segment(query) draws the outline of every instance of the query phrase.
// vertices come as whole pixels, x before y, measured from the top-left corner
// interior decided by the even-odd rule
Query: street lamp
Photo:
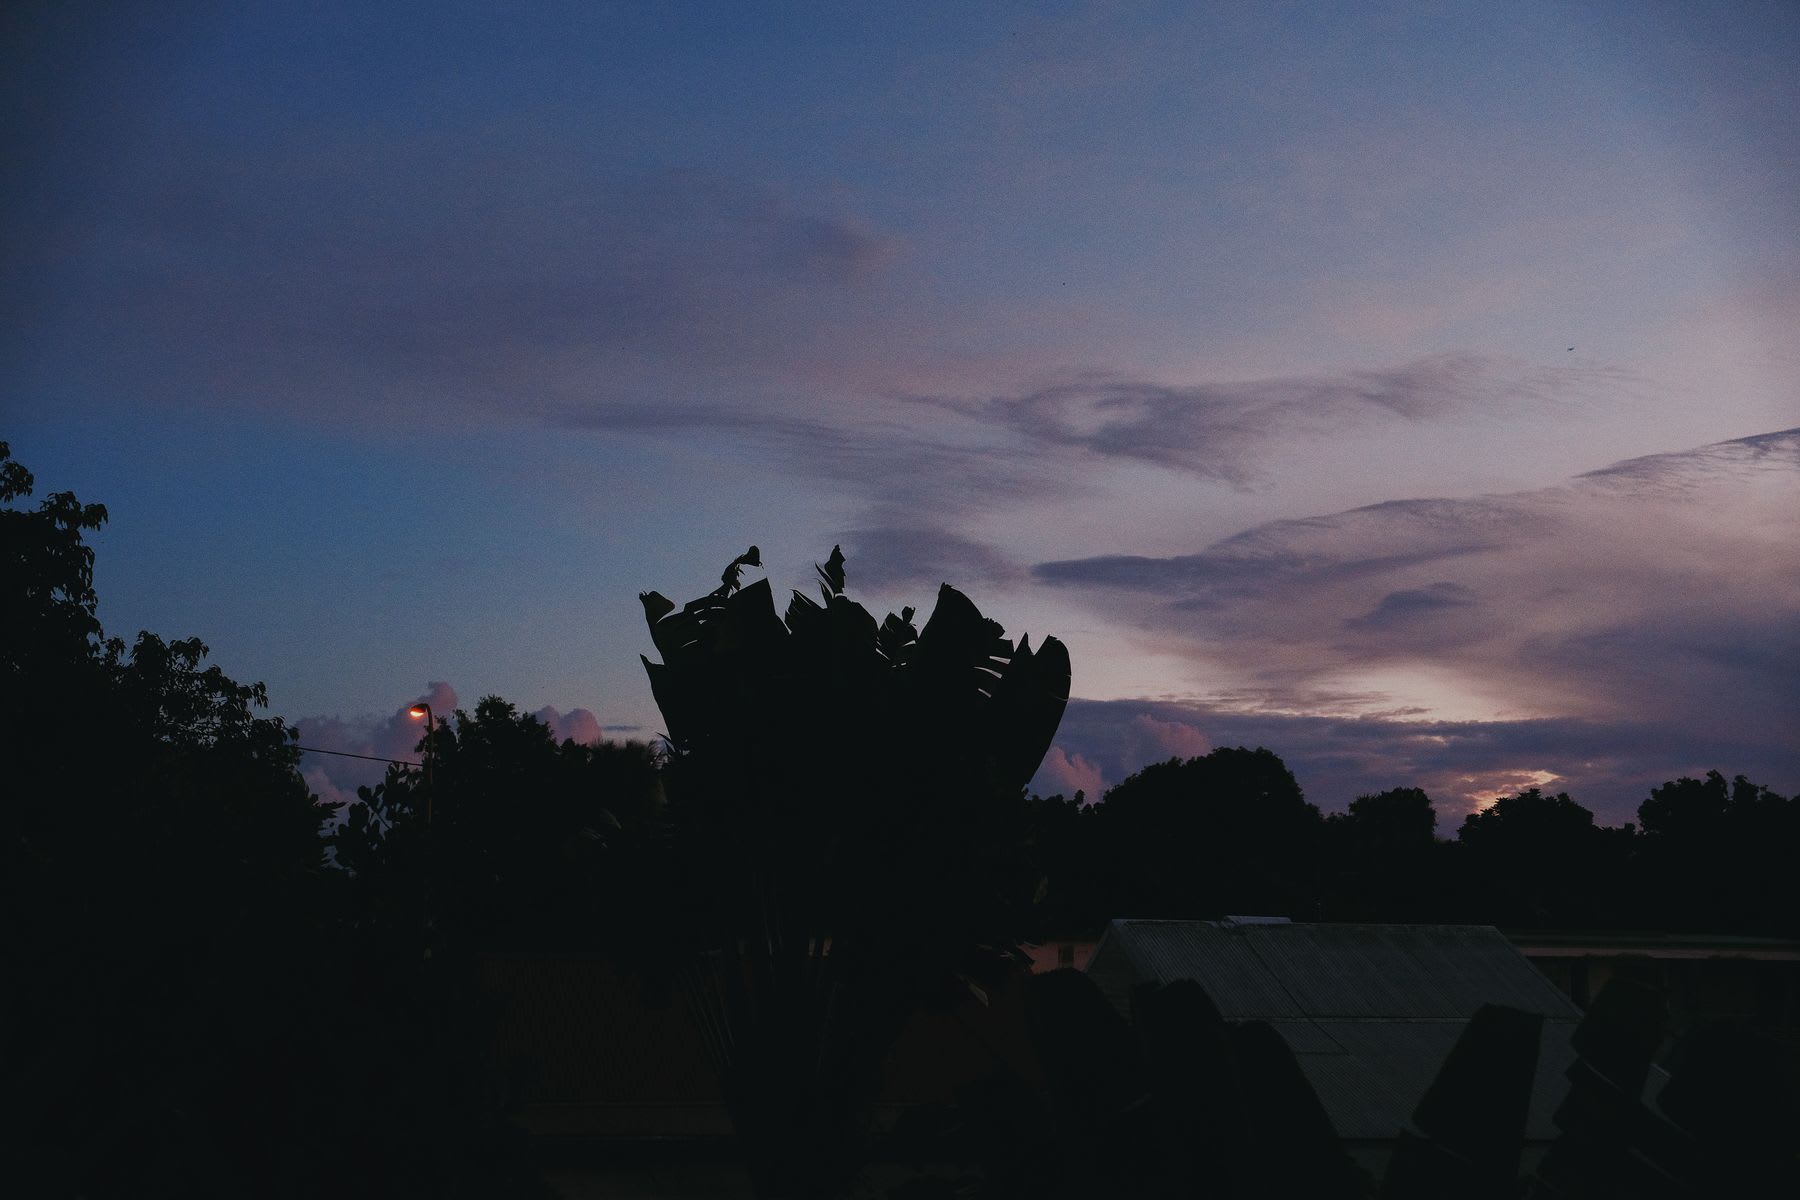
[[[424,718],[425,726],[423,761],[427,798],[427,825],[431,825],[434,799],[432,742],[434,731],[434,720],[431,707],[428,703],[420,702],[410,707],[408,711],[413,718]]]

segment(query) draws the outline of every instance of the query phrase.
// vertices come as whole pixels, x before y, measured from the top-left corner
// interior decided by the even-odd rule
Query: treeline
[[[1742,777],[1679,778],[1652,789],[1633,824],[1606,828],[1568,794],[1526,790],[1469,815],[1446,837],[1428,794],[1414,787],[1358,797],[1344,813],[1322,815],[1275,753],[1239,747],[1148,766],[1088,805],[1084,797],[1032,799],[1033,836],[1047,885],[1036,921],[1047,937],[1095,932],[1113,917],[1215,917],[1230,914],[1284,915],[1299,920],[1490,924],[1519,929],[1577,929],[1800,936],[1800,891],[1790,866],[1800,855],[1800,804]]]
[[[1237,747],[1146,766],[1098,799],[1030,796],[1009,811],[1007,888],[1033,896],[1014,907],[1018,937],[1041,939],[1096,933],[1113,917],[1217,917],[1232,914],[1282,915],[1296,920],[1492,924],[1510,928],[1800,936],[1800,891],[1789,865],[1800,858],[1800,803],[1742,777],[1678,778],[1651,789],[1632,824],[1608,828],[1567,794],[1525,790],[1469,815],[1449,834],[1425,791],[1402,787],[1354,799],[1345,813],[1321,814],[1275,752]],[[547,726],[495,696],[444,723],[433,738],[435,814],[428,832],[422,773],[398,766],[348,810],[328,840],[364,911],[380,910],[421,889],[429,837],[439,935],[490,948],[615,948],[675,936],[668,912],[695,891],[675,884],[685,865],[668,839],[664,756],[646,743],[558,744]]]
[[[1794,932],[1795,803],[1746,782],[1676,780],[1647,799],[1639,828],[1601,829],[1569,798],[1528,793],[1498,803],[1440,842],[1428,798],[1414,789],[1382,793],[1324,818],[1272,752],[1235,749],[1146,768],[1092,805],[1024,794],[1067,698],[1068,656],[1052,638],[1032,652],[947,586],[922,630],[908,608],[879,622],[844,595],[842,555],[821,567],[821,603],[802,596],[776,614],[765,582],[739,588],[737,559],[714,592],[680,608],[652,592],[643,603],[663,663],[648,666],[674,745],[559,743],[543,724],[493,696],[437,725],[420,744],[430,772],[398,766],[341,811],[308,793],[291,728],[265,715],[265,690],[224,676],[199,640],[109,639],[99,625],[88,534],[107,513],[64,492],[28,505],[34,480],[0,445],[0,757],[5,762],[0,1001],[6,1108],[0,1162],[25,1195],[544,1195],[512,1113],[525,1087],[489,1050],[496,1012],[474,975],[482,951],[598,949],[664,992],[697,983],[735,1033],[717,1063],[761,1192],[825,1194],[856,1165],[859,1110],[906,1015],[1017,961],[1020,940],[1090,931],[1108,918],[1261,912],[1307,918]],[[741,955],[774,1008],[739,992]]]
[[[428,898],[416,869],[356,873],[330,863],[333,812],[307,791],[289,728],[257,713],[267,695],[207,664],[203,643],[141,634],[131,643],[105,636],[96,615],[92,551],[83,540],[108,514],[63,492],[26,506],[34,480],[0,442],[0,756],[5,819],[0,845],[0,1103],[0,1161],[9,1194],[46,1197],[435,1196],[547,1195],[509,1118],[510,1083],[488,1056],[493,1015],[464,956],[426,957]]]
[[[25,1194],[56,1196],[547,1195],[513,1116],[528,1084],[493,1054],[497,1004],[477,982],[483,951],[600,949],[666,1001],[684,987],[723,1031],[715,1065],[759,1194],[828,1194],[857,1170],[880,1064],[915,1007],[1007,968],[1036,881],[1024,849],[1024,785],[1049,744],[1067,696],[1068,660],[1059,644],[1015,645],[952,588],[921,631],[908,609],[879,623],[843,594],[843,555],[821,568],[821,601],[798,596],[780,616],[765,582],[739,589],[755,548],[728,567],[718,589],[681,607],[647,592],[652,685],[675,740],[668,748],[558,743],[543,724],[491,696],[425,733],[425,770],[397,767],[342,810],[308,793],[292,728],[264,715],[265,689],[227,678],[198,639],[108,638],[98,620],[89,534],[107,512],[61,492],[30,504],[34,480],[0,442],[0,748],[8,772],[0,856],[4,1104],[0,1165]],[[751,961],[755,995],[735,962]]]
[[[1499,800],[1447,831],[1425,791],[1402,787],[1354,799],[1344,813],[1321,814],[1275,752],[1237,747],[1147,766],[1097,799],[1029,796],[1010,811],[1012,855],[1000,869],[1011,892],[1033,894],[1014,906],[1018,937],[1044,939],[1096,933],[1115,917],[1217,917],[1232,914],[1282,915],[1296,920],[1491,924],[1510,927],[1800,937],[1800,891],[1789,865],[1800,858],[1800,803],[1742,777],[1677,778],[1650,790],[1634,823],[1610,828],[1568,795],[1532,789]],[[697,891],[674,884],[686,868],[668,838],[664,757],[646,744],[559,745],[545,725],[495,696],[444,724],[434,736],[436,811],[429,832],[440,935],[492,948],[633,947],[640,958],[676,932],[670,910]],[[329,840],[365,911],[390,906],[423,886],[426,836],[423,776],[397,767],[349,809]]]

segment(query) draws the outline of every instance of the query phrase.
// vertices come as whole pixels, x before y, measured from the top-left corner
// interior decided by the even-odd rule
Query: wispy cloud
[[[849,567],[859,585],[879,588],[956,581],[985,584],[1012,582],[1025,578],[1026,570],[992,547],[938,527],[894,525],[851,529],[844,533],[849,550]]]
[[[1402,589],[1387,593],[1368,613],[1345,620],[1345,628],[1371,633],[1397,629],[1412,630],[1446,610],[1470,607],[1477,603],[1474,593],[1462,585],[1440,581],[1423,587]]]
[[[1483,779],[1500,770],[1546,770],[1604,787],[1594,763],[1610,763],[1627,775],[1754,763],[1779,775],[1800,774],[1792,733],[1800,719],[1800,545],[1791,534],[1800,503],[1800,429],[1615,464],[1557,488],[1464,500],[1405,501],[1257,527],[1190,555],[1165,558],[1110,556],[1037,565],[1036,578],[1089,596],[1109,614],[1154,632],[1164,650],[1187,657],[1196,675],[1219,681],[1198,702],[1211,723],[1271,721],[1303,741],[1374,731],[1385,760],[1450,777],[1458,772]]]
[[[786,468],[841,485],[871,510],[907,510],[935,519],[1072,493],[1080,489],[1066,477],[1046,470],[1040,456],[956,436],[963,431],[848,418],[835,422],[746,407],[686,402],[662,404],[567,405],[553,413],[555,423],[570,428],[694,439],[714,435],[728,440],[735,452],[758,452]]]
[[[569,403],[556,408],[552,420],[569,427],[654,436],[725,437],[735,451],[758,451],[786,467],[835,484],[863,508],[861,521],[841,533],[858,546],[882,580],[940,580],[947,566],[968,580],[1006,582],[1019,574],[1002,553],[956,530],[967,517],[1103,491],[1109,486],[1108,468],[1149,465],[1198,480],[1246,487],[1286,456],[1311,451],[1335,433],[1570,402],[1618,382],[1616,373],[1586,366],[1538,370],[1472,355],[1455,355],[1338,375],[1181,387],[1116,377],[1082,376],[1030,391],[981,399],[913,395],[878,420],[853,404],[835,421],[753,406],[700,403]],[[1224,587],[1233,568],[1260,576],[1275,553],[1248,536],[1230,555],[1214,553],[1204,565]],[[1127,577],[1149,571],[1192,572],[1195,561],[1118,558],[1083,562],[1086,574],[1113,568]],[[1336,571],[1382,570],[1389,564],[1337,564]]]
[[[1136,461],[1243,486],[1257,479],[1271,457],[1296,443],[1373,423],[1420,422],[1493,407],[1564,403],[1626,383],[1629,377],[1608,368],[1585,366],[1540,368],[1472,354],[1445,354],[1384,368],[1327,375],[1181,386],[1113,376],[1083,376],[1012,395],[979,398],[931,397],[924,401],[960,415],[1014,432],[1028,445],[1082,452],[1096,458]]]

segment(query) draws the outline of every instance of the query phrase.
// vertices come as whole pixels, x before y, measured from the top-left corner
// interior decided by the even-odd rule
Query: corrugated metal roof
[[[1341,1137],[1364,1140],[1391,1139],[1404,1127],[1467,1024],[1460,1020],[1391,1021],[1321,1020],[1271,1022],[1289,1044]],[[1528,1139],[1548,1141],[1557,1135],[1550,1117],[1568,1089],[1565,1074],[1575,1057],[1569,1043],[1575,1026],[1574,1021],[1548,1020],[1543,1025],[1526,1133]],[[1334,1052],[1318,1049],[1327,1038],[1338,1047]]]
[[[1228,1018],[1274,1018],[1306,1015],[1241,930],[1230,932],[1206,921],[1114,921],[1108,932],[1134,965],[1140,982],[1165,983],[1184,978],[1199,982]]]
[[[1201,983],[1227,1018],[1342,1017],[1381,1018],[1468,1018],[1484,1003],[1504,1004],[1549,1017],[1578,1017],[1576,1008],[1494,928],[1477,926],[1290,924],[1233,925],[1209,922],[1120,920],[1108,932],[1126,953],[1142,981],[1167,982],[1184,977]]]
[[[1308,1019],[1271,1021],[1271,1025],[1279,1030],[1295,1054],[1344,1055],[1350,1052],[1342,1042],[1334,1036],[1328,1024]]]
[[[1114,991],[1138,983],[1191,979],[1203,986],[1228,1020],[1267,1019],[1287,1041],[1342,1138],[1389,1140],[1406,1124],[1468,1021],[1483,1004],[1503,1004],[1545,1016],[1527,1137],[1546,1141],[1555,1135],[1549,1118],[1567,1089],[1564,1074],[1575,1058],[1569,1042],[1580,1012],[1494,928],[1473,926],[1270,924],[1122,920],[1111,923],[1103,948],[1115,974],[1128,961],[1136,980],[1114,979]]]

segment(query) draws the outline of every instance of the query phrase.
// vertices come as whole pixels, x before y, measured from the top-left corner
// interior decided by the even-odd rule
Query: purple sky
[[[401,754],[407,703],[498,693],[579,736],[655,733],[637,591],[697,595],[752,541],[778,586],[797,585],[842,541],[853,591],[875,608],[921,605],[948,579],[1016,633],[1067,641],[1078,696],[1037,786],[1095,791],[1149,760],[1242,742],[1279,751],[1323,808],[1387,785],[1422,784],[1450,814],[1524,785],[1565,788],[1610,821],[1628,819],[1652,782],[1713,768],[1800,790],[1800,11],[1789,5],[1619,5],[429,5],[9,6],[0,71],[7,155],[0,432],[43,484],[111,507],[96,576],[109,629],[203,635],[230,674],[268,682],[275,706],[319,744]],[[349,759],[307,764],[322,790],[366,779]]]

